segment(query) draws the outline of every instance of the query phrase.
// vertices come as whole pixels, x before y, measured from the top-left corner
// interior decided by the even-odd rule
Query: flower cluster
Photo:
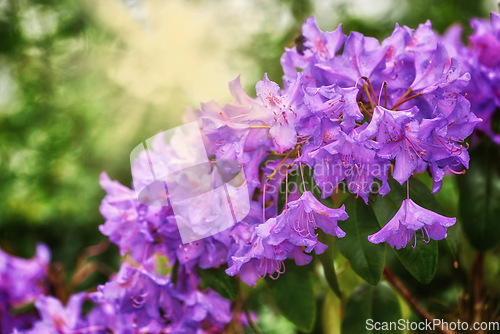
[[[495,115],[498,117],[500,105],[500,15],[496,13],[491,13],[491,20],[479,19],[473,19],[470,24],[474,30],[474,34],[469,37],[470,45],[466,46],[461,42],[462,30],[460,26],[455,26],[449,29],[443,38],[443,42],[451,54],[460,59],[462,66],[462,72],[468,72],[471,76],[471,83],[466,87],[467,98],[471,103],[471,109],[483,120],[476,128],[488,136],[499,145],[500,143],[500,131],[497,124],[495,129],[492,125]]]
[[[406,27],[396,26],[393,34],[381,42],[354,32],[348,38],[343,35],[340,27],[333,33],[323,34],[317,27],[314,19],[310,18],[303,28],[305,50],[301,54],[295,49],[287,50],[281,60],[285,72],[284,81],[290,83],[298,68],[303,79],[304,101],[311,112],[301,129],[312,125],[318,130],[304,146],[302,160],[313,168],[320,167],[316,180],[323,191],[323,197],[329,196],[339,182],[346,180],[350,189],[367,201],[375,177],[381,181],[379,192],[383,196],[390,190],[387,181],[387,169],[394,163],[393,177],[402,185],[413,173],[428,169],[434,178],[434,192],[439,191],[444,172],[451,167],[462,166],[467,168],[469,159],[466,148],[462,144],[480,120],[470,110],[470,105],[462,93],[470,78],[469,74],[462,74],[459,60],[449,56],[438,35],[434,33],[429,22],[420,26],[414,31]],[[342,54],[334,54],[340,47],[344,47]]]
[[[48,293],[49,289],[47,278],[49,262],[50,262],[50,251],[46,246],[41,244],[37,246],[35,256],[31,259],[24,259],[12,256],[0,250],[0,331],[3,333],[10,333],[14,328],[23,329],[29,328],[34,321],[38,319],[37,313],[24,313],[17,315],[12,314],[11,310],[23,307],[35,301],[41,295]]]
[[[282,55],[284,90],[266,76],[256,84],[256,99],[244,93],[238,78],[228,85],[235,101],[222,106],[210,101],[187,117],[198,122],[209,160],[215,162],[227,159],[237,161],[244,171],[250,206],[249,214],[237,224],[211,236],[187,243],[183,243],[171,203],[165,197],[159,206],[147,205],[130,189],[102,174],[101,185],[107,194],[99,208],[106,221],[99,230],[118,246],[125,259],[118,274],[92,294],[73,295],[65,308],[55,298],[42,296],[35,301],[41,317],[31,331],[86,332],[127,332],[131,327],[137,332],[221,332],[227,324],[240,316],[231,314],[231,302],[209,288],[200,289],[199,269],[218,268],[252,286],[266,276],[275,279],[285,272],[285,260],[291,259],[298,265],[310,264],[313,252],[320,255],[328,247],[319,240],[320,232],[340,239],[346,235],[337,223],[349,218],[344,206],[336,208],[323,204],[343,186],[367,203],[376,192],[383,196],[390,192],[389,176],[403,184],[415,173],[428,170],[434,180],[433,193],[439,191],[445,172],[469,167],[469,157],[464,142],[481,120],[470,109],[470,103],[463,93],[471,77],[459,64],[460,50],[450,54],[428,21],[414,30],[396,25],[394,32],[382,42],[355,32],[345,36],[340,25],[334,32],[321,32],[312,17],[304,24],[299,44]],[[374,243],[387,242],[398,249],[406,246],[420,229],[427,239],[443,240],[456,219],[441,216],[419,206],[407,197],[397,213],[382,230],[367,238]],[[169,167],[182,165],[184,145],[165,148],[161,142],[154,142],[147,154],[138,155],[132,166],[135,191],[156,183],[150,172],[150,156],[169,156]],[[184,218],[192,225],[211,221],[194,205]],[[86,316],[81,316],[81,307],[86,297],[96,305]],[[313,183],[306,186],[303,169],[313,170]],[[482,28],[478,29],[475,41],[489,40]],[[303,182],[290,182],[294,172]],[[166,268],[159,259],[166,259]]]

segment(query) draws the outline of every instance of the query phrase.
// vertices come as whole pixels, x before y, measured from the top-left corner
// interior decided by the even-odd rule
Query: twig
[[[256,334],[262,334],[262,333],[258,327],[253,321],[251,317],[251,314],[245,304],[243,307],[243,308],[249,325]]]
[[[432,323],[434,323],[435,318],[416,300],[412,294],[402,282],[394,275],[390,269],[386,266],[384,269],[384,274],[386,278],[389,282],[400,294],[408,303],[411,307],[418,315]],[[455,334],[455,332],[441,327],[437,327],[436,329],[439,333],[446,334]]]
[[[473,278],[472,298],[473,308],[473,321],[478,323],[481,322],[482,317],[481,314],[483,307],[482,292],[482,288],[484,265],[484,253],[479,252],[476,256],[471,269],[471,275],[469,276]],[[479,329],[477,334],[482,334],[485,332]]]

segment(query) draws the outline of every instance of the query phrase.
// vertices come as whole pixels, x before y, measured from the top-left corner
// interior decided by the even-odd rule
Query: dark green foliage
[[[351,266],[355,272],[367,282],[375,286],[380,280],[385,262],[385,244],[373,244],[368,241],[367,237],[380,229],[375,215],[371,206],[365,204],[361,198],[356,199],[351,195],[344,203],[349,216],[348,220],[338,225],[346,232],[346,237],[338,239],[339,251],[348,259]]]
[[[237,287],[237,282],[236,278],[227,275],[224,268],[212,269],[198,269],[198,273],[201,279],[201,288],[209,287],[216,291],[223,297],[231,300],[235,300],[238,294]]]
[[[385,322],[393,322],[397,323],[402,316],[399,302],[394,292],[386,283],[381,283],[376,286],[364,285],[358,287],[353,291],[348,300],[346,306],[344,316],[342,323],[342,334],[348,334],[371,333],[402,333],[396,326],[394,330],[385,330],[381,331],[373,330],[366,330],[376,322],[381,324]]]
[[[416,279],[422,283],[429,283],[436,273],[438,261],[438,246],[436,241],[432,240],[427,244],[420,239],[414,249],[409,244],[406,248],[399,250],[394,250],[395,254],[405,267]],[[399,209],[403,200],[406,198],[406,187],[399,185],[395,180],[390,180],[391,192],[385,196],[377,198],[372,204],[372,207],[378,220],[380,227],[383,227],[395,214]],[[410,178],[410,197],[414,202],[423,207],[441,213],[442,211],[428,188],[415,178]]]
[[[499,243],[500,235],[500,147],[489,140],[484,139],[474,145],[469,150],[471,159],[469,169],[465,174],[458,177],[458,181],[460,192],[460,203],[459,210],[465,234],[473,247],[480,251],[485,251],[493,247]]]
[[[266,283],[270,291],[274,301],[284,316],[290,321],[296,325],[298,329],[308,332],[310,332],[314,326],[316,315],[316,302],[313,290],[312,270],[311,266],[307,266],[299,267],[290,262],[286,262],[286,272],[279,277],[279,280],[266,279]]]

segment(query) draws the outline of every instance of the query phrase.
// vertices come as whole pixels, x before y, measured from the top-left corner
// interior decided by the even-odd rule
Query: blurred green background
[[[37,242],[46,242],[53,251],[53,261],[60,261],[69,274],[74,270],[77,258],[84,248],[105,239],[96,228],[104,222],[98,210],[104,194],[97,183],[102,170],[126,185],[130,185],[129,153],[135,145],[161,131],[180,124],[185,107],[197,108],[199,103],[213,99],[221,104],[231,101],[226,83],[240,74],[245,89],[253,96],[255,83],[267,72],[271,79],[281,83],[280,55],[285,47],[291,47],[305,19],[315,14],[321,30],[333,30],[341,22],[347,35],[352,29],[382,39],[390,34],[396,22],[413,28],[429,19],[440,33],[455,22],[467,26],[470,17],[487,17],[490,11],[496,10],[496,1],[444,0],[385,0],[381,1],[359,0],[279,0],[275,1],[211,0],[149,0],[0,0],[0,247],[15,255],[32,256]],[[116,269],[118,265],[116,248],[111,247],[102,259]],[[102,281],[105,277],[95,276],[90,282]]]

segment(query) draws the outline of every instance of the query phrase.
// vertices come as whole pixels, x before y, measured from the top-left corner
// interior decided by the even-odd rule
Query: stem
[[[306,189],[304,178],[302,166],[302,164],[303,163],[299,162],[299,166],[301,174],[301,177],[302,179],[304,192],[308,191]],[[300,152],[298,152],[298,156],[300,160],[301,157]],[[311,190],[312,192],[312,187]]]
[[[275,170],[268,176],[267,177],[265,184],[275,176],[286,160],[288,159],[292,152],[295,152],[295,148],[287,153],[283,159],[279,164]]]
[[[418,303],[418,302],[412,294],[407,288],[392,272],[386,265],[384,268],[384,274],[386,278],[389,282],[399,293],[407,302],[416,313],[421,317],[428,320],[429,322],[433,323],[435,319],[423,306]],[[437,332],[444,334],[455,334],[455,332],[450,330],[445,329],[441,327],[437,327]]]
[[[332,200],[334,204],[334,208],[336,209],[340,208],[342,204],[347,197],[349,197],[349,193],[339,189],[339,186],[337,186],[334,192],[330,197]]]
[[[244,296],[242,295],[242,291],[240,287],[239,281],[236,287],[237,291],[237,296],[232,308],[231,322],[227,328],[227,332],[231,334],[243,334],[244,332],[243,327],[240,316],[245,304],[244,300]]]
[[[302,164],[303,163],[299,162],[300,171],[301,173],[301,177],[302,179],[304,192],[308,191],[306,189],[304,178],[302,166]]]
[[[409,178],[408,178],[406,183],[407,189],[407,199],[410,199],[409,192]]]
[[[244,311],[249,325],[256,334],[262,334],[262,333],[258,327],[253,321],[251,318],[251,317],[250,313],[248,309],[245,304],[245,306],[243,306]]]
[[[287,170],[285,177],[285,183],[286,181],[285,188],[285,202],[284,209],[286,212],[288,200],[288,172]]]
[[[262,212],[263,218],[263,223],[265,223],[266,222],[265,215],[266,202],[265,201],[266,185],[266,181],[263,186],[263,200],[262,204],[263,214]]]
[[[476,255],[471,270],[471,276],[473,284],[472,290],[473,294],[472,293],[473,311],[473,322],[481,322],[482,317],[481,312],[483,307],[482,292],[482,287],[484,266],[484,262],[485,254],[480,252]],[[481,330],[478,330],[478,334],[485,333]]]

